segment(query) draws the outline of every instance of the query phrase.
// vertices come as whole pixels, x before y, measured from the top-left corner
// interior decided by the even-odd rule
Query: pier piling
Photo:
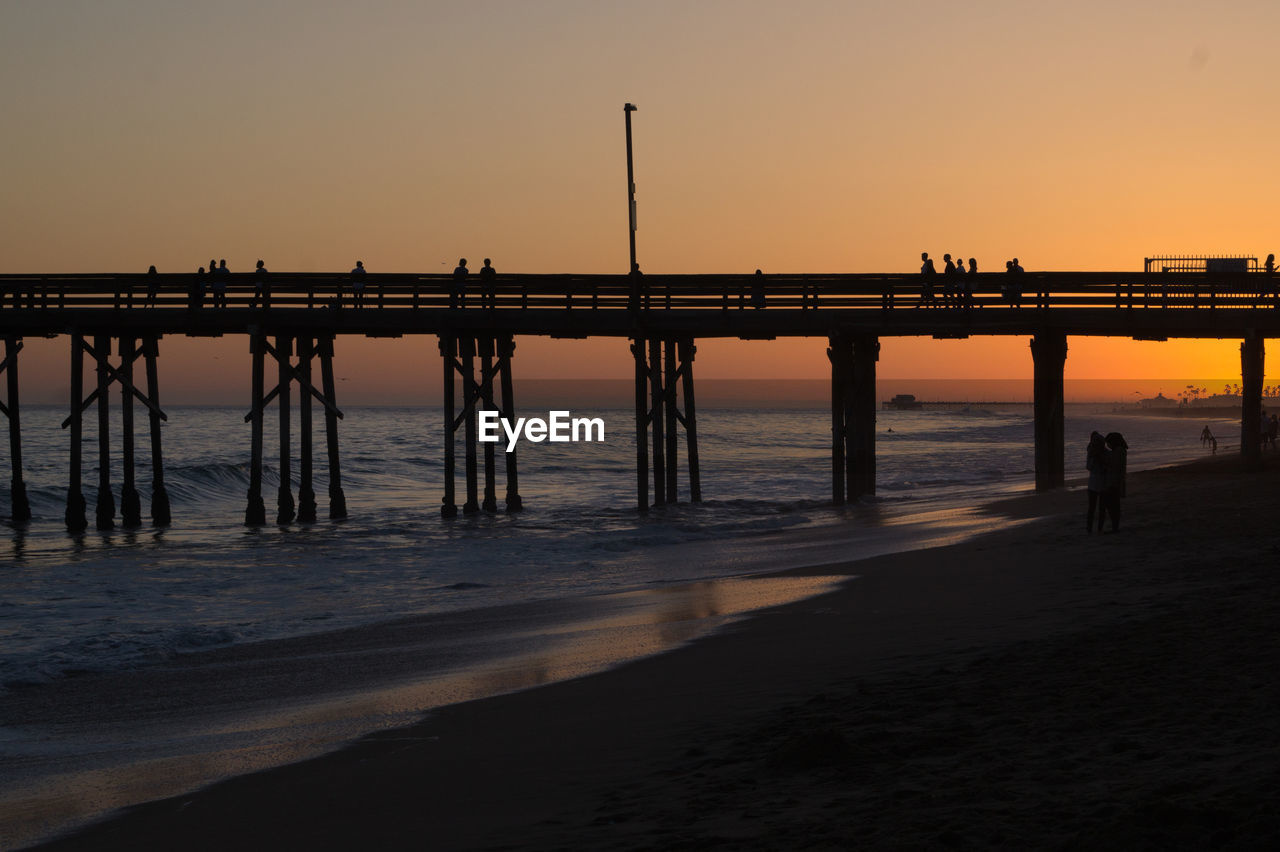
[[[133,363],[137,356],[136,340],[131,337],[122,337],[119,344],[121,388],[122,458],[121,512],[122,528],[135,529],[141,526],[141,504],[135,478],[135,450],[133,406]]]
[[[4,360],[0,367],[0,371],[7,375],[7,401],[0,409],[7,417],[9,429],[11,476],[11,522],[15,525],[21,525],[31,521],[31,512],[23,475],[19,389],[18,354],[23,346],[21,339],[6,336]]]
[[[319,341],[323,391],[325,401],[326,433],[329,476],[329,516],[331,520],[339,520],[347,518],[348,514],[344,491],[341,482],[337,421],[343,416],[337,407],[336,390],[333,367],[334,345],[334,335],[330,335]]]
[[[251,374],[251,450],[250,481],[245,520],[247,526],[260,526],[266,523],[265,506],[262,493],[263,439],[265,347],[266,340],[255,328],[249,332],[252,359]]]
[[[277,387],[279,422],[279,476],[277,525],[288,525],[295,519],[295,507],[291,487],[291,453],[290,386],[292,379],[290,360],[292,353],[292,337],[282,335],[277,337],[274,356],[277,362],[278,383]]]
[[[690,492],[690,502],[701,503],[700,473],[700,465],[698,449],[693,371],[693,363],[696,350],[692,337],[679,340],[680,373],[685,407],[683,418],[685,430]]]
[[[512,362],[515,346],[513,336],[508,334],[498,339],[497,348],[498,361],[497,368],[499,372],[502,395],[502,416],[514,423],[516,418],[514,404]],[[523,505],[518,486],[517,455],[516,448],[506,451],[506,492],[505,503],[508,512],[522,511]]]
[[[491,336],[478,340],[481,362],[481,382],[480,389],[481,401],[485,410],[497,410],[494,400],[493,387],[493,370],[494,342]],[[481,507],[484,511],[492,513],[497,511],[496,498],[495,443],[485,441],[483,450],[484,472],[484,495]]]
[[[647,384],[648,371],[644,338],[637,337],[632,340],[630,346],[634,361],[635,413],[637,470],[637,492],[638,510],[645,511],[649,510],[648,467],[648,438],[649,416]]]
[[[317,510],[313,481],[313,457],[311,365],[314,350],[313,341],[310,336],[301,336],[296,339],[299,363],[300,389],[299,395],[300,461],[300,485],[298,495],[297,520],[304,523],[316,522]]]
[[[99,480],[95,517],[97,530],[114,529],[115,502],[110,486],[109,409],[109,393],[110,371],[108,360],[110,349],[110,338],[103,335],[96,335],[93,346],[97,372],[97,389],[96,393],[98,410]]]
[[[478,497],[477,410],[480,394],[478,385],[475,380],[474,367],[476,348],[475,338],[465,337],[460,340],[463,383],[463,406],[465,453],[466,498],[462,510],[467,515],[477,513],[480,509]]]
[[[149,407],[149,419],[152,455],[152,492],[151,513],[153,525],[159,527],[169,526],[171,522],[170,502],[165,485],[160,423],[164,416],[159,406],[157,361],[158,357],[158,338],[153,336],[143,340],[143,348],[147,381],[147,395],[151,403]]]
[[[653,449],[652,453],[654,502],[654,506],[663,506],[667,501],[665,467],[665,445],[664,436],[665,426],[664,405],[665,395],[662,390],[662,377],[661,359],[662,351],[660,338],[652,338],[649,342],[649,373],[651,410],[650,415]]]
[[[87,528],[86,503],[82,490],[82,475],[83,381],[83,338],[73,330],[71,337],[71,374],[70,378],[71,410],[68,420],[70,428],[69,483],[64,520],[70,532],[82,532]]]
[[[1241,444],[1241,455],[1243,466],[1249,470],[1262,469],[1261,442],[1262,438],[1261,423],[1262,410],[1261,401],[1264,378],[1265,344],[1264,339],[1257,329],[1248,329],[1240,347],[1242,379]]]
[[[1067,354],[1067,340],[1064,332],[1037,332],[1030,342],[1034,365],[1034,435],[1035,487],[1038,492],[1063,486],[1065,482],[1065,439],[1063,371]]]
[[[444,471],[444,492],[441,511],[442,517],[451,518],[457,515],[455,483],[456,460],[455,439],[456,426],[455,417],[455,382],[457,342],[456,338],[450,335],[440,335],[439,346],[442,358],[443,368]]]

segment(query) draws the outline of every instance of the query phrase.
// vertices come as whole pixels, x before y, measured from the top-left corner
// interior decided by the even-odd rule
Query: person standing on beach
[[[1099,517],[1098,530],[1102,529],[1102,515],[1098,512],[1100,502],[1106,486],[1107,460],[1108,450],[1103,436],[1095,430],[1091,434],[1086,457],[1086,467],[1089,472],[1087,491],[1088,496],[1086,530],[1089,533],[1093,533],[1095,514]]]
[[[1102,510],[1099,514],[1099,532],[1102,529],[1106,516],[1110,514],[1111,524],[1111,532],[1118,532],[1121,512],[1121,499],[1126,496],[1127,459],[1127,443],[1119,432],[1111,432],[1106,436],[1105,441],[1108,452],[1106,456],[1105,475],[1105,486],[1102,503]]]

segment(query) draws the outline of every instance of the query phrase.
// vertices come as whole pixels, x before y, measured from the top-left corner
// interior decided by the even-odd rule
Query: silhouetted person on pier
[[[952,257],[949,253],[944,255],[944,265],[943,302],[945,306],[954,306],[958,301],[958,293],[960,288],[957,281],[956,276],[963,273],[963,260],[957,258],[957,262],[952,262]]]
[[[206,288],[206,273],[204,267],[200,267],[197,272],[193,277],[188,292],[188,309],[193,311],[202,307],[205,296]]]
[[[496,270],[492,267],[490,258],[484,258],[482,267],[478,274],[481,280],[481,294],[482,306],[491,309],[496,308]]]
[[[643,307],[648,308],[648,295],[645,289],[642,272],[637,262],[633,263],[629,276],[630,293],[629,298],[629,309],[634,314],[640,310],[643,298]]]
[[[1274,254],[1268,254],[1264,262],[1263,273],[1265,280],[1259,289],[1262,300],[1271,299],[1273,307],[1280,308],[1280,293],[1277,289],[1275,279],[1276,262]]]
[[[1018,258],[1006,262],[1006,271],[1009,277],[1003,287],[1003,294],[1005,301],[1015,308],[1020,307],[1022,296],[1022,281],[1020,276],[1024,271],[1018,262]]]
[[[363,307],[366,282],[366,271],[363,265],[363,262],[358,260],[355,267],[351,271],[351,285],[353,300],[353,306],[358,309]]]
[[[1113,431],[1106,436],[1105,441],[1108,451],[1105,473],[1105,488],[1103,496],[1103,510],[1099,515],[1099,531],[1101,531],[1106,516],[1110,515],[1112,532],[1118,532],[1121,513],[1121,499],[1126,496],[1127,452],[1128,446],[1121,434]]]
[[[1098,511],[1106,486],[1107,465],[1109,452],[1104,437],[1094,430],[1091,434],[1086,456],[1086,467],[1089,472],[1087,491],[1088,500],[1086,522],[1086,532],[1093,533],[1095,515],[1098,516],[1098,531],[1102,530],[1102,514]]]
[[[227,267],[224,258],[215,268],[211,260],[211,266],[214,307],[227,308],[227,290],[230,271]]]
[[[936,271],[933,260],[928,256],[927,252],[922,252],[921,257],[922,262],[921,269],[921,302],[916,307],[926,303],[932,304],[934,299],[933,288],[933,279],[936,275]]]
[[[457,309],[464,307],[465,293],[465,285],[468,275],[467,262],[465,258],[461,258],[458,265],[453,272],[450,295],[450,309]]]
[[[751,304],[754,309],[763,309],[765,305],[765,280],[764,275],[761,269],[757,269],[752,280],[751,295]]]
[[[974,284],[974,278],[978,273],[978,269],[976,259],[971,257],[969,260],[969,269],[963,285],[963,291],[964,305],[967,310],[973,307]]]
[[[260,302],[263,310],[269,309],[271,298],[271,288],[269,272],[260,258],[256,263],[255,274],[255,291],[250,307],[254,309]]]
[[[146,297],[146,305],[153,308],[156,304],[158,293],[158,286],[157,269],[155,265],[150,265],[147,274]]]

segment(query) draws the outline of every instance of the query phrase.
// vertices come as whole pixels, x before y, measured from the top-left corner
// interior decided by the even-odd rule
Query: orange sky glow
[[[1280,29],[1280,7],[1271,2],[879,2],[711,0],[645,3],[577,0],[343,3],[261,0],[179,5],[163,0],[64,1],[0,5],[0,105],[7,127],[0,139],[0,272],[193,271],[214,256],[245,272],[261,257],[273,271],[347,270],[360,258],[372,272],[444,272],[462,255],[511,272],[625,272],[628,257],[622,103],[633,101],[640,261],[647,273],[907,271],[922,252],[960,254],[993,271],[1015,254],[1029,270],[1135,270],[1150,254],[1266,254],[1277,249],[1273,204],[1280,182],[1272,154],[1280,120],[1271,95],[1280,69],[1271,34]],[[1239,377],[1238,340],[1147,342],[1071,338],[1066,379]],[[363,401],[434,402],[440,371],[434,338],[339,341],[340,394]],[[881,378],[1030,378],[1027,338],[961,340],[883,339]],[[248,353],[244,339],[164,339],[161,382],[175,401],[247,399]],[[820,378],[828,374],[822,338],[771,342],[698,341],[699,377]],[[518,339],[517,377],[629,378],[632,364],[624,341]],[[48,387],[64,385],[68,344],[63,340],[29,342],[22,369]]]

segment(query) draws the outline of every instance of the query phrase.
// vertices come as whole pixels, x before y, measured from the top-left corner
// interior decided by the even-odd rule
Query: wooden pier
[[[213,275],[0,275],[0,331],[7,398],[0,408],[9,425],[13,523],[31,518],[22,473],[19,360],[24,338],[69,336],[71,343],[70,468],[65,524],[74,531],[88,527],[81,483],[81,415],[97,404],[100,476],[94,521],[100,530],[115,526],[116,508],[109,476],[109,391],[118,385],[122,408],[120,518],[125,528],[141,525],[141,508],[134,477],[134,402],[148,410],[153,465],[151,518],[156,526],[171,523],[163,475],[157,359],[164,335],[246,336],[252,356],[249,422],[251,467],[245,521],[252,526],[267,522],[262,486],[263,432],[268,404],[278,407],[281,457],[276,522],[314,522],[312,407],[317,401],[324,411],[329,475],[329,517],[347,516],[340,472],[333,361],[339,336],[435,335],[442,358],[445,450],[442,515],[456,515],[457,433],[463,444],[464,514],[498,510],[495,445],[477,442],[477,412],[488,409],[514,419],[513,370],[516,336],[610,337],[629,342],[634,359],[637,505],[642,510],[678,500],[678,431],[684,429],[689,500],[701,500],[693,368],[697,338],[826,337],[832,382],[832,499],[837,504],[875,493],[875,382],[880,337],[1028,335],[1033,359],[1036,488],[1051,489],[1064,484],[1063,375],[1070,336],[1114,336],[1141,339],[1239,338],[1244,394],[1240,450],[1247,467],[1261,464],[1259,424],[1265,338],[1280,332],[1280,306],[1274,278],[1262,272],[1057,272],[936,276],[927,282],[918,274],[758,275],[500,275],[492,278],[399,274],[361,276],[363,295],[357,304],[349,274],[292,273]],[[296,505],[291,488],[290,408],[296,386],[300,411],[300,486]],[[505,509],[521,510],[515,452],[505,454]],[[96,364],[96,388],[84,396],[83,357]],[[146,392],[134,383],[134,363],[145,362]],[[276,386],[266,390],[267,356],[275,362]],[[313,362],[319,359],[322,386],[313,384]],[[225,294],[214,307],[214,283]]]

